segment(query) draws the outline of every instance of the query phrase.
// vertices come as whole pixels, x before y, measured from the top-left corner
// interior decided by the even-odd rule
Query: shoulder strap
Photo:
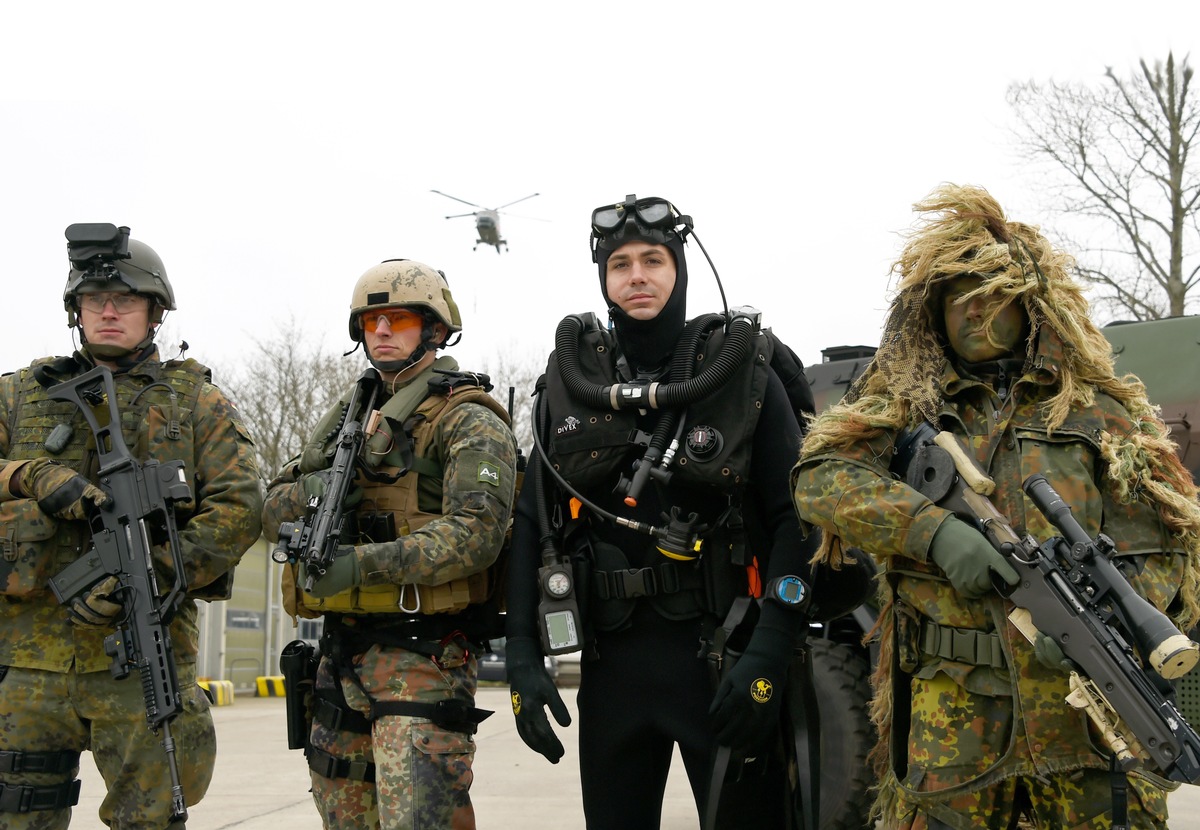
[[[815,414],[815,399],[805,374],[803,364],[793,350],[778,337],[770,328],[763,329],[771,348],[770,365],[780,379],[786,391],[791,405],[803,427],[806,423],[803,416]]]

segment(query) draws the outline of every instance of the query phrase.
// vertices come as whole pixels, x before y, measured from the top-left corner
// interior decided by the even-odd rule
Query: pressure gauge
[[[552,570],[544,576],[543,581],[546,592],[552,597],[559,599],[566,597],[571,593],[573,587],[570,575],[566,572],[562,570]]]

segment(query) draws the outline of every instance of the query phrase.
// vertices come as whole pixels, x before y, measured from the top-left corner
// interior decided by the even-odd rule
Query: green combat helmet
[[[352,339],[358,342],[364,340],[359,315],[363,312],[379,308],[402,306],[426,309],[445,325],[451,334],[461,332],[462,328],[459,311],[448,286],[444,273],[420,262],[404,259],[391,259],[370,268],[360,277],[353,290],[349,322],[349,332]]]
[[[129,350],[108,346],[84,346],[99,357],[112,358],[138,352],[152,343],[155,327],[162,322],[165,311],[176,309],[174,294],[162,261],[158,254],[146,244],[128,237],[129,229],[108,224],[72,224],[66,230],[71,267],[63,295],[63,301],[70,327],[79,327],[78,300],[80,295],[99,292],[136,293],[151,298],[149,321],[151,325],[144,340]]]

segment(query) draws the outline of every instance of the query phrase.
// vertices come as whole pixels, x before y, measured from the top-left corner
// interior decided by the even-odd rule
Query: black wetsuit
[[[700,654],[706,616],[699,612],[685,619],[667,619],[645,598],[637,600],[632,615],[621,630],[595,632],[595,659],[584,659],[578,701],[580,762],[584,809],[589,830],[631,830],[659,828],[663,794],[675,744],[679,746],[699,812],[703,813],[715,745],[708,712],[716,688],[709,664]],[[804,539],[790,498],[789,473],[798,456],[801,431],[780,380],[771,372],[754,436],[749,482],[741,502],[747,525],[747,546],[757,557],[765,579],[790,573],[810,577],[808,562],[819,539],[814,535]],[[538,639],[536,570],[540,561],[534,487],[525,486],[517,507],[509,585],[507,634]],[[628,508],[613,491],[614,480],[582,494],[618,515],[660,525],[662,513],[675,505],[715,517],[727,501],[718,493],[672,486],[649,486],[635,509]],[[653,565],[664,558],[647,535],[598,521],[591,526],[596,538],[619,546],[633,569]],[[738,816],[720,824],[724,826],[783,827],[777,808],[782,805],[784,783],[763,779],[762,796],[738,807]],[[797,630],[803,622],[799,614],[792,614]],[[766,813],[752,815],[760,806]]]

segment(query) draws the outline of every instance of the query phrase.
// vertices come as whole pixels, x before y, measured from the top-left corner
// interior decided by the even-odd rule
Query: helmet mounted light
[[[68,243],[68,256],[72,266],[77,270],[85,272],[108,263],[129,259],[131,255],[129,251],[129,226],[118,227],[107,223],[77,223],[67,227],[65,233]]]

